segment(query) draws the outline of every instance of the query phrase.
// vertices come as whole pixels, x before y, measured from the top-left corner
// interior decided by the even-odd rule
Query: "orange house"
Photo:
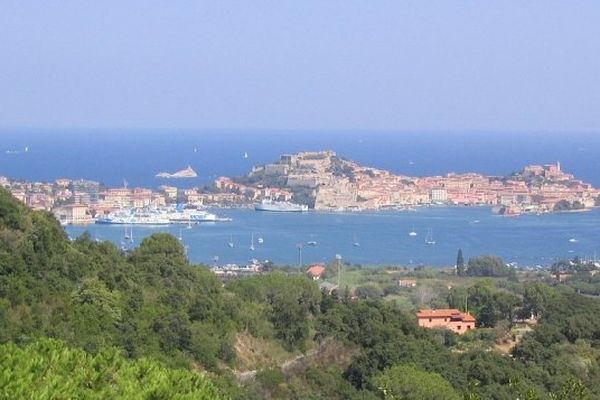
[[[309,267],[307,271],[308,276],[314,280],[318,280],[322,278],[324,276],[326,269],[324,265],[320,264],[314,264]]]
[[[463,334],[470,330],[475,328],[476,319],[470,313],[463,313],[456,309],[436,309],[434,310],[421,310],[416,314],[419,326],[427,328],[443,328],[451,330],[458,334]]]

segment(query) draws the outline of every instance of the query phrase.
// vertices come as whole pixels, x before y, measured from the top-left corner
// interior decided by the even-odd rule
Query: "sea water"
[[[561,161],[564,170],[596,186],[600,186],[600,171],[598,160],[600,152],[600,135],[559,133],[429,132],[379,132],[359,131],[337,132],[300,131],[56,131],[0,131],[0,175],[33,181],[52,181],[58,178],[82,178],[96,180],[110,186],[121,186],[125,180],[131,188],[137,186],[155,188],[163,184],[190,187],[210,184],[218,175],[237,176],[246,174],[253,166],[277,160],[281,154],[307,150],[332,150],[359,163],[411,176],[441,175],[450,172],[477,172],[493,175],[507,175],[529,164],[541,164]],[[226,210],[218,212],[235,220],[230,223],[204,224],[182,231],[182,242],[187,246],[190,259],[195,262],[212,263],[216,256],[220,263],[243,263],[253,258],[292,265],[300,263],[300,243],[303,263],[330,261],[339,253],[347,261],[360,264],[453,265],[459,248],[469,257],[480,254],[499,254],[507,261],[525,265],[548,265],[558,259],[600,255],[600,213],[596,210],[586,213],[531,215],[509,218],[494,215],[488,208],[434,208],[419,208],[416,212],[377,212],[350,214],[281,214],[259,213],[248,210]],[[120,245],[124,227],[112,226],[67,227],[70,235],[75,236],[88,229],[96,238],[111,240]],[[155,173],[176,171],[190,165],[198,172],[198,178],[181,180],[157,179]],[[136,242],[154,232],[165,230],[179,236],[180,226],[165,227],[134,227]],[[255,242],[255,251],[249,250],[252,234],[265,240],[262,246]],[[425,237],[430,229],[436,245],[425,245]],[[234,239],[235,247],[227,247],[230,236]],[[415,237],[407,235],[413,229],[419,234]],[[316,246],[308,246],[306,242],[317,242]]]
[[[600,171],[598,159],[600,152],[600,135],[559,133],[549,134],[540,133],[440,132],[380,132],[358,131],[336,132],[299,131],[72,131],[0,131],[0,175],[35,181],[52,181],[58,178],[84,178],[99,181],[109,186],[122,186],[125,179],[131,187],[137,186],[155,188],[163,184],[187,187],[209,184],[220,175],[235,176],[247,174],[253,166],[275,161],[284,153],[312,150],[334,150],[341,156],[354,160],[362,164],[411,176],[441,175],[450,172],[478,172],[483,174],[504,176],[522,169],[525,165],[561,162],[564,170],[587,182],[600,186]],[[158,172],[173,172],[184,168],[190,164],[198,174],[198,179],[172,180],[154,178]]]
[[[521,266],[547,266],[561,259],[582,258],[592,259],[600,255],[600,209],[579,213],[567,213],[505,217],[493,214],[488,207],[423,207],[413,211],[396,211],[349,213],[278,213],[258,212],[247,209],[213,210],[220,215],[232,217],[234,221],[193,225],[191,229],[184,225],[156,226],[133,226],[134,247],[146,236],[156,232],[168,232],[181,239],[182,245],[187,246],[190,260],[196,263],[214,264],[216,257],[219,264],[232,263],[244,264],[251,259],[270,260],[278,264],[295,266],[318,262],[331,262],[339,253],[346,262],[364,265],[450,266],[455,264],[458,249],[462,249],[466,258],[484,254],[500,255],[507,262],[514,262]],[[118,247],[125,236],[125,227],[117,225],[91,225],[86,227],[67,226],[68,235],[75,237],[87,230],[98,240],[112,240]],[[429,232],[435,244],[424,243]],[[230,248],[228,242],[232,239],[235,247]],[[249,250],[253,239],[255,251]],[[258,237],[263,238],[263,244],[258,244]],[[417,232],[417,236],[409,236],[411,231]],[[308,242],[317,242],[312,247]]]

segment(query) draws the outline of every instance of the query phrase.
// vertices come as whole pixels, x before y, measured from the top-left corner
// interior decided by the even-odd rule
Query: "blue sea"
[[[514,262],[522,266],[547,266],[558,260],[578,257],[590,259],[600,256],[600,209],[582,213],[566,213],[546,215],[523,215],[519,217],[504,217],[493,214],[488,207],[425,207],[412,211],[349,213],[265,213],[246,209],[214,210],[220,215],[232,217],[233,222],[213,223],[194,225],[189,229],[184,225],[148,227],[133,227],[134,246],[144,237],[156,232],[168,232],[181,239],[183,245],[188,246],[188,256],[192,262],[212,264],[216,255],[219,263],[245,263],[251,259],[270,260],[282,265],[298,265],[300,261],[298,245],[302,245],[302,264],[332,261],[338,253],[349,263],[367,265],[423,265],[444,266],[453,265],[460,247],[467,257],[484,254],[498,254],[507,262]],[[110,240],[119,246],[125,235],[125,227],[114,225],[92,225],[87,227],[68,227],[67,231],[73,238],[87,230],[97,239]],[[434,245],[424,243],[429,232],[433,238]],[[255,251],[249,250],[254,237]],[[235,243],[233,249],[228,246],[230,239]],[[416,232],[418,236],[409,236],[410,231]],[[258,237],[263,238],[263,244],[258,244]],[[307,242],[316,242],[316,246],[309,246]]]
[[[121,186],[126,179],[130,186],[155,187],[165,183],[188,187],[210,184],[219,175],[245,175],[253,166],[277,160],[281,154],[299,151],[331,149],[343,156],[363,164],[413,176],[444,174],[450,172],[478,172],[491,175],[506,175],[519,170],[525,165],[560,161],[566,171],[585,181],[600,187],[600,135],[559,133],[394,132],[238,131],[60,131],[0,131],[0,175],[35,181],[51,181],[61,177],[94,179],[110,186]],[[257,213],[250,210],[218,210],[219,214],[232,217],[231,223],[205,224],[182,230],[181,235],[193,262],[212,263],[215,256],[223,263],[243,263],[253,258],[291,265],[299,264],[298,244],[304,244],[302,253],[303,263],[329,261],[338,253],[348,262],[363,264],[453,265],[459,247],[469,256],[481,254],[499,254],[507,261],[529,266],[548,265],[559,259],[577,256],[591,258],[600,253],[600,209],[591,212],[505,218],[496,216],[487,208],[446,208],[432,207],[410,212],[390,212],[347,214],[281,214]],[[68,227],[68,233],[74,237],[87,229],[96,237],[120,244],[124,228],[115,226]],[[163,180],[155,178],[157,172],[172,172],[183,168],[190,164],[200,176],[191,180]],[[180,226],[163,228],[133,228],[137,244],[146,235],[165,229],[179,237]],[[252,235],[265,239],[253,252],[249,250]],[[424,241],[428,230],[432,231],[436,245],[426,245]],[[226,245],[232,235],[236,245],[232,250]],[[306,246],[309,241],[317,241],[316,247]],[[408,236],[411,229],[419,234],[415,237]],[[355,239],[361,246],[352,246]]]
[[[338,132],[298,131],[176,131],[168,132],[142,131],[41,131],[31,130],[9,131],[0,131],[0,174],[21,179],[50,181],[61,177],[94,179],[110,186],[121,186],[124,179],[132,186],[155,187],[165,183],[188,187],[210,183],[220,175],[245,175],[253,166],[277,160],[281,154],[299,151],[331,149],[340,155],[366,165],[390,170],[396,173],[414,176],[442,174],[450,172],[477,172],[493,175],[506,175],[519,170],[528,164],[561,162],[565,170],[590,183],[600,187],[600,134],[553,133],[435,132],[376,132],[360,131]],[[171,172],[184,168],[189,164],[200,174],[196,180],[172,181],[154,178],[157,172]],[[28,145],[29,152],[22,151]],[[246,151],[248,159],[242,158]]]

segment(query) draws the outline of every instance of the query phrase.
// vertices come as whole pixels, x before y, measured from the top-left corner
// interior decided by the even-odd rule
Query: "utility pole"
[[[296,247],[297,247],[298,251],[299,269],[300,275],[302,272],[303,265],[302,260],[302,253],[303,245],[300,243],[298,243]]]
[[[338,274],[338,284],[337,282],[338,289],[338,293],[340,293],[341,289],[341,263],[342,257],[340,254],[336,254],[335,256],[336,262],[337,260]]]

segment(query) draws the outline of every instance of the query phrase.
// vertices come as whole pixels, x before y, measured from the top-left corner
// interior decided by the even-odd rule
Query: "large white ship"
[[[95,222],[99,224],[137,225],[166,225],[171,223],[167,215],[157,210],[146,210],[124,209],[97,218]]]
[[[289,202],[276,201],[264,199],[259,203],[255,204],[255,211],[282,212],[304,212],[308,211],[308,206]]]
[[[95,223],[100,224],[144,225],[149,225],[186,224],[195,224],[203,222],[214,222],[231,221],[231,218],[224,218],[203,210],[191,209],[185,209],[170,207],[164,207],[162,208],[130,209],[123,209],[97,218]]]

